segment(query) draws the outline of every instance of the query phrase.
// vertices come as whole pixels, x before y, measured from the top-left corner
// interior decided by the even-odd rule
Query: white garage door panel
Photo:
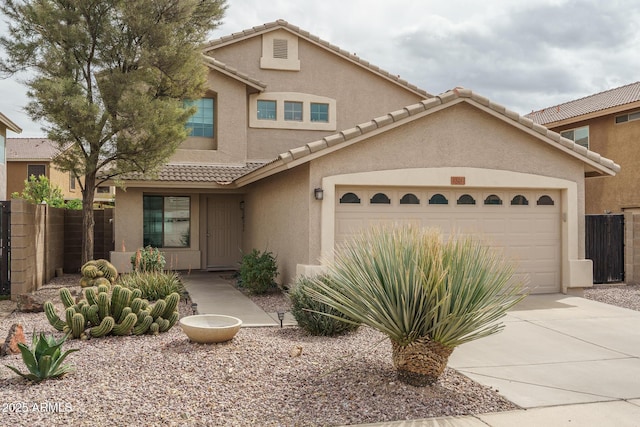
[[[337,188],[335,243],[341,243],[360,230],[379,224],[409,224],[439,228],[446,237],[453,231],[458,233],[479,235],[491,245],[504,251],[507,256],[516,261],[518,265],[515,277],[526,280],[532,293],[560,292],[561,274],[560,251],[561,245],[560,192],[549,191],[482,189],[455,191],[447,189],[401,188],[379,187]],[[384,193],[391,201],[390,205],[370,203],[370,199],[377,193]],[[400,204],[399,200],[409,192],[418,197],[420,204]],[[360,199],[360,203],[340,203],[340,198],[347,193],[355,193]],[[429,204],[429,199],[435,194],[440,194],[447,198],[448,204]],[[459,205],[455,202],[464,194],[471,196],[475,201],[475,205]],[[485,205],[484,200],[491,195],[497,195],[503,202],[499,205]],[[543,195],[551,196],[555,205],[537,205],[536,201]],[[528,200],[528,205],[511,205],[511,200],[518,195],[524,196]]]

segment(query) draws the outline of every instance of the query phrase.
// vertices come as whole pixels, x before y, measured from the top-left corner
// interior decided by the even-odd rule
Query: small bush
[[[61,348],[68,336],[68,333],[59,342],[53,336],[47,337],[42,332],[38,335],[34,332],[32,338],[32,343],[31,348],[20,342],[18,346],[21,352],[23,361],[28,369],[29,373],[23,373],[13,366],[5,365],[10,369],[22,377],[35,383],[52,378],[58,378],[73,370],[70,366],[61,364],[69,354],[79,349],[72,349],[62,352]]]
[[[312,281],[305,277],[301,277],[296,282],[294,289],[288,293],[292,304],[291,311],[299,326],[312,335],[329,336],[333,336],[343,334],[357,329],[360,324],[349,323],[330,316],[337,316],[337,317],[350,320],[346,315],[326,305],[315,300],[307,293],[308,289],[316,287]],[[329,276],[324,275],[316,278],[334,289],[338,286],[331,280]]]
[[[163,271],[166,263],[166,261],[163,255],[158,248],[154,248],[150,246],[146,246],[145,248],[138,249],[134,255],[132,256],[130,260],[134,271],[143,272],[159,272]]]
[[[273,254],[267,251],[261,252],[255,249],[250,254],[245,254],[242,258],[239,273],[239,285],[246,288],[256,294],[261,294],[265,293],[269,290],[277,287],[274,280],[278,273],[276,260]]]
[[[149,271],[145,272],[135,271],[133,273],[121,275],[118,280],[118,284],[131,290],[138,289],[142,292],[142,298],[151,301],[156,301],[165,297],[175,292],[181,295],[185,294],[185,288],[179,275],[174,272],[167,272]]]

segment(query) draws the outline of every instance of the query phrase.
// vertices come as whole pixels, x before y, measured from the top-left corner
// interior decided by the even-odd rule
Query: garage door
[[[561,292],[561,212],[559,191],[549,190],[460,189],[373,187],[338,187],[336,193],[336,243],[342,242],[362,229],[381,223],[401,223],[440,228],[447,237],[453,230],[459,233],[479,235],[493,246],[502,248],[507,256],[517,263],[516,276],[525,280],[531,293]]]

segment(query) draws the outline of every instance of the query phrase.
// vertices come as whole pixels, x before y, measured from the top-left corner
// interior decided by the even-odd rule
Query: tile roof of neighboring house
[[[280,28],[285,29],[303,38],[308,41],[344,57],[348,60],[359,65],[424,97],[429,98],[433,96],[424,90],[410,83],[396,75],[394,75],[378,67],[359,57],[315,36],[284,20],[281,19],[274,22],[267,23],[208,42],[203,47],[203,51],[207,54],[219,47],[232,43]]]
[[[536,123],[545,124],[552,123],[581,116],[640,101],[640,82],[636,82],[620,87],[616,88],[547,108],[525,115]]]
[[[59,153],[58,144],[46,138],[6,138],[6,155],[8,160],[19,161],[33,160],[46,161],[50,161]]]
[[[278,172],[284,168],[293,167],[322,155],[336,150],[366,137],[374,132],[385,128],[389,129],[395,126],[438,110],[443,106],[463,102],[467,102],[478,107],[511,124],[518,127],[539,138],[556,148],[590,165],[592,169],[600,173],[614,175],[620,171],[620,166],[613,161],[603,157],[599,154],[584,147],[539,124],[535,123],[530,119],[510,110],[505,107],[467,89],[457,88],[440,95],[364,123],[280,154],[278,158],[238,179],[238,184],[243,185]]]
[[[257,89],[257,90],[262,91],[266,88],[266,84],[256,79],[252,78],[246,74],[241,72],[234,68],[229,66],[218,60],[203,54],[203,58],[207,66],[231,77]]]
[[[255,162],[242,165],[221,165],[199,164],[184,164],[170,163],[163,166],[158,173],[152,176],[137,172],[128,174],[121,179],[128,181],[146,181],[206,183],[213,183],[221,185],[227,185],[231,183],[236,179],[260,167],[264,164]]]

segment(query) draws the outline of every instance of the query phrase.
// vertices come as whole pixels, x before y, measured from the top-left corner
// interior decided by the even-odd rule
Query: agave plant
[[[34,330],[31,348],[22,343],[18,344],[23,360],[29,371],[28,375],[23,373],[13,366],[5,365],[10,369],[27,380],[30,380],[36,383],[46,379],[60,377],[67,373],[72,371],[71,365],[61,365],[68,355],[73,352],[78,351],[78,349],[71,349],[62,353],[60,349],[68,336],[68,333],[59,342],[53,336],[47,337],[42,331],[38,337]]]
[[[481,241],[467,237],[444,239],[437,230],[406,226],[373,228],[357,236],[339,248],[328,272],[341,287],[328,286],[320,280],[314,280],[316,286],[308,291],[313,298],[343,313],[351,320],[379,330],[390,338],[393,354],[393,362],[400,380],[413,385],[422,386],[434,383],[444,371],[449,357],[455,346],[499,332],[504,327],[498,320],[512,307],[525,296],[521,294],[522,284],[512,280],[514,266]]]

